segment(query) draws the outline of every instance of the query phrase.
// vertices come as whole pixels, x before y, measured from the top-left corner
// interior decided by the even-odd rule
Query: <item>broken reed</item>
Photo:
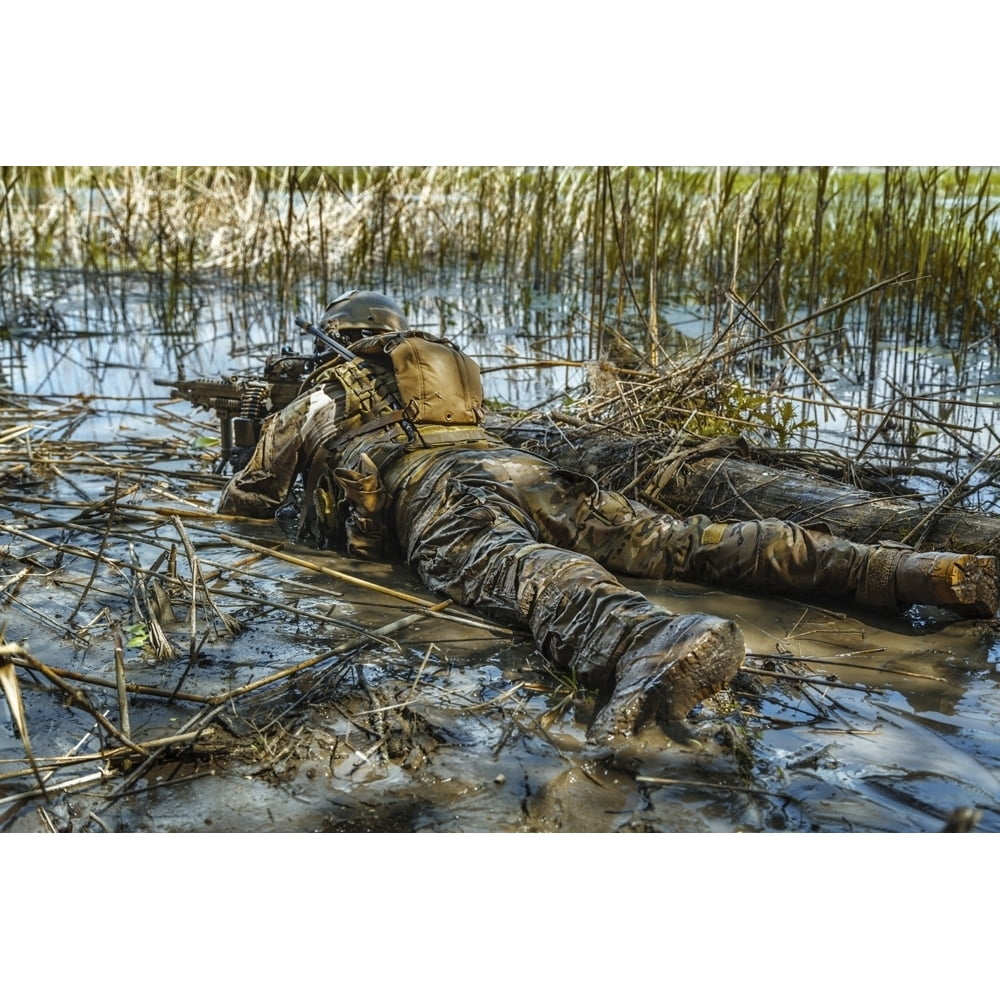
[[[602,353],[611,330],[644,336],[658,327],[658,306],[690,307],[715,330],[733,318],[729,287],[753,298],[756,314],[775,327],[904,271],[913,279],[830,316],[824,330],[852,327],[874,346],[890,336],[961,349],[992,335],[1000,303],[1000,283],[994,280],[998,180],[990,170],[961,167],[808,168],[534,167],[205,167],[0,167],[0,253],[7,262],[154,274],[161,287],[164,330],[189,314],[199,276],[221,272],[257,302],[265,290],[282,318],[352,285],[379,287],[405,298],[404,284],[447,275],[500,287],[504,300],[527,307],[534,297],[558,293],[590,319],[595,353]],[[3,300],[15,293],[16,268],[0,282]]]

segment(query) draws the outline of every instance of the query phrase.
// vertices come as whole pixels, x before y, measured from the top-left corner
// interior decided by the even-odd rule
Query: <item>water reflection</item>
[[[740,690],[738,704],[697,712],[688,733],[649,731],[626,752],[600,755],[582,741],[586,723],[567,708],[528,642],[492,636],[464,644],[429,622],[407,635],[400,651],[365,656],[361,687],[314,688],[319,707],[302,725],[312,744],[301,753],[319,777],[284,786],[247,781],[248,793],[214,800],[215,784],[174,792],[162,788],[122,820],[139,828],[194,828],[208,811],[219,829],[262,823],[262,801],[273,811],[275,828],[346,828],[359,821],[350,808],[363,788],[367,807],[413,799],[411,822],[419,829],[584,829],[935,830],[953,808],[975,807],[983,830],[1000,830],[1000,693],[996,672],[1000,643],[990,631],[945,619],[856,617],[788,601],[629,581],[672,610],[723,614],[738,619],[748,639],[759,687]],[[91,437],[110,449],[119,440],[131,446],[123,482],[140,484],[145,505],[179,502],[173,478],[199,464],[194,453],[149,447],[154,434],[190,441],[193,433],[179,409],[165,411],[152,378],[251,371],[277,346],[300,346],[261,288],[241,297],[232,286],[200,284],[179,290],[169,317],[158,301],[162,288],[142,274],[90,286],[63,275],[36,275],[35,300],[59,304],[64,327],[14,329],[3,343],[4,375],[14,390],[61,398],[41,402],[49,416],[34,413],[37,438],[63,446],[56,454],[64,478],[44,484],[43,493],[93,506],[119,487],[120,468],[77,453]],[[272,570],[216,592],[224,608],[247,619],[242,637],[208,644],[185,686],[237,685],[310,653],[318,631],[295,614],[296,609],[326,616],[324,630],[344,616],[367,622],[373,604],[359,595],[306,592],[301,575]],[[412,289],[406,303],[416,325],[451,335],[485,364],[588,359],[590,330],[555,298],[513,306],[491,299],[491,289],[451,294],[443,284]],[[108,612],[128,622],[135,583],[111,572],[77,619],[92,623],[88,645],[69,645],[60,625],[89,579],[90,564],[74,558],[50,567],[30,606],[9,605],[4,614],[10,636],[32,635],[39,657],[92,674],[109,670]],[[346,698],[358,699],[357,720],[370,721],[372,690],[385,706],[417,698],[407,711],[434,732],[441,751],[411,775],[396,758],[380,764],[378,734],[370,741],[340,711]],[[51,506],[22,484],[5,497],[4,523],[38,537],[101,545],[105,521],[88,524],[76,507]],[[494,394],[520,405],[579,390],[584,371],[498,366]],[[144,566],[180,543],[166,523],[153,530],[106,538],[108,555]],[[63,703],[34,688],[28,695],[41,751],[64,752]],[[186,528],[208,570],[240,558],[199,520]],[[152,686],[175,682],[187,661],[154,662],[130,652],[131,676]],[[6,531],[5,550],[11,580],[23,555],[39,561],[38,543]],[[187,487],[183,497],[211,512],[218,497],[218,483]],[[133,723],[168,727],[177,706],[146,707]],[[378,567],[399,589],[416,587],[403,567]],[[2,753],[19,751],[0,714]],[[922,380],[943,374],[936,361],[920,370]],[[239,529],[254,538],[264,530],[257,524]],[[273,603],[247,604],[254,593]],[[510,694],[487,712],[482,705]],[[787,657],[802,665],[793,675]]]
[[[325,307],[310,286],[295,289],[296,310],[281,309],[271,282],[254,285],[220,275],[84,272],[9,266],[0,276],[1,379],[15,391],[59,396],[94,395],[141,402],[156,398],[151,379],[255,372],[269,353],[285,348],[296,351],[309,348],[292,322],[292,311],[315,317]],[[847,449],[859,457],[905,468],[936,466],[953,479],[998,448],[991,415],[1000,397],[1000,381],[986,353],[955,358],[950,352],[900,345],[886,347],[865,370],[856,370],[850,359],[864,357],[860,333],[840,330],[780,349],[767,338],[750,337],[735,375],[752,388],[779,393],[798,409],[795,446],[804,449]],[[558,293],[512,292],[507,283],[486,277],[474,286],[452,273],[429,280],[402,275],[389,290],[402,302],[414,326],[453,338],[482,365],[487,396],[507,406],[528,408],[582,395],[587,385],[586,363],[594,359],[598,339],[583,290],[570,286]],[[713,339],[704,316],[673,304],[660,310],[660,351],[665,364],[695,356]],[[641,357],[643,321],[626,313],[618,318],[619,344]],[[987,463],[972,481],[985,484],[995,467]]]

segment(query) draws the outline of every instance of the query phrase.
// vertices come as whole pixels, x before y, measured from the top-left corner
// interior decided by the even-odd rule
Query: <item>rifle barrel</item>
[[[300,317],[295,317],[293,322],[305,332],[324,343],[346,360],[351,361],[357,356],[343,345],[326,334],[313,324]]]

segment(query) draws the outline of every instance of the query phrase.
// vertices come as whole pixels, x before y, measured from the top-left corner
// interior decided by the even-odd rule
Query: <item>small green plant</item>
[[[787,447],[796,433],[818,426],[814,420],[801,419],[799,410],[791,400],[754,390],[734,381],[729,381],[717,386],[710,401],[704,400],[686,426],[690,430],[707,438],[737,433],[763,444]]]
[[[200,435],[191,440],[190,450],[198,461],[204,465],[213,465],[219,456],[221,443],[221,438],[205,435]]]
[[[773,435],[779,447],[785,447],[790,444],[793,436],[798,432],[817,428],[817,421],[809,419],[798,419],[800,413],[794,403],[787,399],[780,399],[776,397],[768,397],[767,402],[761,412],[761,418],[767,431]]]
[[[145,647],[149,640],[149,632],[147,626],[143,621],[126,627],[128,639],[126,643],[126,648],[141,648]]]

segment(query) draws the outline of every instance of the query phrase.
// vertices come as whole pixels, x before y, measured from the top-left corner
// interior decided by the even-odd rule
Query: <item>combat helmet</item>
[[[359,337],[382,332],[405,332],[409,326],[400,306],[391,298],[375,292],[355,289],[344,293],[327,306],[319,325],[324,332],[339,339],[353,340]]]

